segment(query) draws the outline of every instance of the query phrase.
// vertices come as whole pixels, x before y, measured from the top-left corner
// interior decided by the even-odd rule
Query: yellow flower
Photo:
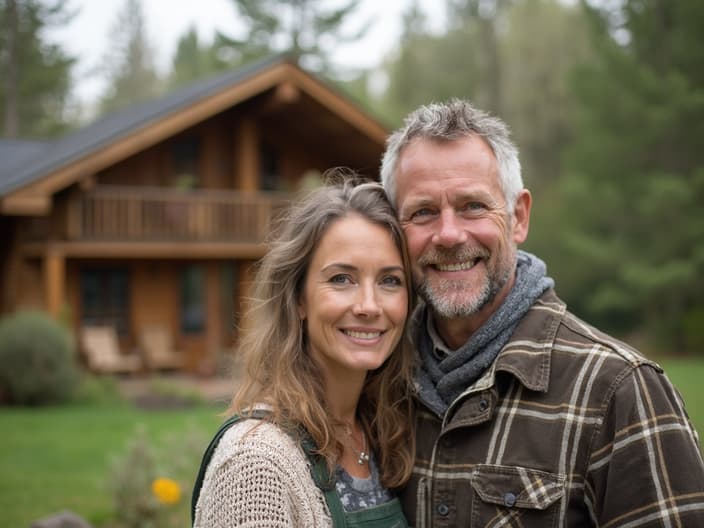
[[[174,480],[167,478],[157,478],[152,483],[152,491],[158,501],[164,504],[175,504],[180,500],[181,494],[181,489],[179,484]]]

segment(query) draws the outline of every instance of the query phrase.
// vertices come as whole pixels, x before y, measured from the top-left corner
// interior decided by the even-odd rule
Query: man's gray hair
[[[469,102],[457,98],[443,103],[434,103],[420,107],[406,117],[403,127],[395,131],[387,140],[387,147],[382,159],[381,172],[381,181],[391,202],[396,205],[396,194],[395,171],[401,151],[415,138],[422,138],[451,141],[475,134],[483,138],[493,151],[497,160],[499,180],[504,194],[509,212],[513,212],[517,195],[523,188],[518,150],[510,138],[509,128],[503,121],[472,106]]]

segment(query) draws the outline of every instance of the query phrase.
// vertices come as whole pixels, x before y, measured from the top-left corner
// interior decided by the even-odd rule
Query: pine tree
[[[581,69],[573,83],[579,102],[577,141],[568,158],[572,177],[566,182],[565,209],[574,214],[575,233],[564,243],[581,265],[581,287],[575,284],[574,297],[582,299],[584,309],[606,321],[620,321],[628,330],[641,326],[658,336],[674,350],[704,346],[704,246],[704,218],[700,212],[704,197],[704,62],[704,3],[699,0],[625,0],[618,7],[609,9],[584,6],[592,16],[598,60]]]
[[[3,128],[2,135],[6,137],[42,137],[55,135],[65,130],[69,125],[66,114],[68,97],[71,86],[70,72],[75,59],[69,56],[58,46],[47,41],[44,35],[45,29],[66,24],[72,16],[68,11],[63,0],[49,4],[38,0],[0,0],[0,99],[2,103],[0,110]]]
[[[228,68],[227,62],[220,58],[214,45],[200,42],[196,28],[191,26],[179,39],[172,63],[172,70],[168,81],[169,87],[177,87],[205,77]]]
[[[477,68],[476,55],[467,51],[474,48],[474,35],[469,28],[449,29],[446,33],[438,34],[431,33],[424,23],[426,17],[417,1],[412,1],[404,13],[402,31],[398,51],[387,59],[386,66],[389,82],[385,96],[387,111],[387,118],[398,125],[403,116],[420,105],[433,101],[447,100],[452,97],[468,98],[474,100],[476,104],[481,105],[477,97],[480,81]]]
[[[479,73],[484,80],[483,84],[485,91],[481,96],[487,102],[483,105],[486,110],[503,116],[503,99],[502,92],[503,86],[502,75],[504,70],[500,50],[500,35],[499,29],[505,13],[513,4],[515,0],[447,0],[447,6],[451,28],[462,31],[468,28],[474,33],[476,45],[472,48],[475,52],[475,59],[479,67]]]
[[[140,0],[127,0],[111,31],[110,47],[103,61],[105,65],[104,70],[107,81],[107,88],[100,101],[100,112],[105,113],[147,99],[161,93],[163,87],[155,68],[153,56],[153,50],[146,33],[145,21]]]
[[[217,43],[219,47],[230,50],[234,56],[234,63],[242,63],[277,52],[287,52],[305,67],[314,71],[331,72],[330,51],[338,44],[352,42],[361,38],[368,26],[363,24],[358,30],[343,34],[343,26],[353,12],[358,8],[359,0],[349,0],[340,7],[330,2],[322,2],[318,0],[233,0],[233,4],[246,23],[248,30],[243,38],[237,38],[223,34],[218,35]]]

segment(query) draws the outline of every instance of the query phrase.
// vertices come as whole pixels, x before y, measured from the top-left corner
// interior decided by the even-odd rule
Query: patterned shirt
[[[336,490],[339,496],[345,512],[352,512],[370,508],[391,501],[393,498],[388,490],[382,485],[375,456],[371,452],[369,462],[370,477],[366,478],[360,478],[352,476],[339,465],[336,470]]]
[[[566,305],[550,289],[532,306],[489,370],[451,404],[444,416],[438,416],[423,404],[423,392],[418,392],[417,457],[412,478],[400,496],[410,525],[421,527],[642,527],[704,527],[704,469],[697,435],[689,420],[681,398],[659,366],[628,346],[596,330],[566,311]]]

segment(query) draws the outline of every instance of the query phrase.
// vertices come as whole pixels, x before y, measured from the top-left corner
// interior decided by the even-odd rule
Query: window
[[[203,268],[199,266],[190,266],[181,271],[181,330],[183,334],[195,334],[202,333],[205,328],[205,304],[204,300],[205,286],[205,274]]]
[[[85,325],[106,325],[113,326],[120,336],[126,336],[129,332],[129,271],[125,268],[94,268],[92,269],[82,269],[79,275],[81,308],[81,323]]]
[[[274,148],[267,144],[263,144],[260,149],[260,173],[261,189],[267,191],[273,191],[279,189],[279,176],[278,157]]]
[[[175,141],[172,146],[173,168],[173,186],[183,189],[192,189],[198,187],[200,183],[199,178],[199,159],[200,145],[199,138],[195,136],[186,136]]]

